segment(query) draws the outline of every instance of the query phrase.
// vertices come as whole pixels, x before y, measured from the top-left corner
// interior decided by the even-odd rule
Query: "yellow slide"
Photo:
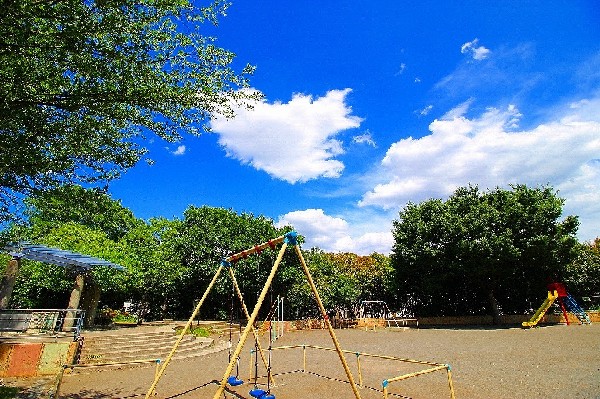
[[[548,296],[542,305],[533,316],[532,316],[530,320],[522,323],[522,327],[529,327],[536,326],[541,319],[553,303],[558,297],[557,291],[548,291]]]

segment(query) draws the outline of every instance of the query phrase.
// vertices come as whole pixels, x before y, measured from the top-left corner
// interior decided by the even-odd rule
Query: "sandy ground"
[[[519,328],[414,329],[394,331],[335,330],[342,348],[352,352],[344,355],[355,380],[359,380],[357,357],[360,361],[363,387],[357,388],[361,398],[382,398],[382,393],[368,387],[380,389],[383,380],[429,368],[432,366],[369,357],[365,354],[383,355],[434,362],[451,365],[453,386],[457,398],[507,399],[520,398],[600,398],[600,324],[587,325],[557,325],[524,330]],[[308,348],[306,352],[307,373],[298,372],[303,368],[303,349],[281,349],[272,351],[272,367],[275,380],[270,392],[279,399],[302,398],[308,395],[323,398],[356,398],[336,352]],[[154,378],[156,370],[154,366],[79,372],[64,376],[59,397],[63,399],[82,399],[129,398],[144,397]],[[200,358],[172,361],[157,386],[155,398],[213,398],[228,363],[227,350]],[[450,398],[447,374],[444,370],[389,384],[390,397],[431,398]],[[274,343],[274,347],[305,344],[333,348],[333,343],[327,331],[300,331],[286,334]],[[249,375],[253,364],[249,352],[254,346],[253,340],[242,350],[238,376],[245,381],[243,385],[230,389],[220,397],[235,398],[251,398],[248,391],[255,386]],[[42,397],[33,388],[23,391],[21,398]],[[41,382],[32,380],[31,385],[43,386]],[[264,374],[264,367],[260,366],[259,374]]]

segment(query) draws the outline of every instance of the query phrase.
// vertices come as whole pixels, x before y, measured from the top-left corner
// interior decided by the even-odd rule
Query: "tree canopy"
[[[412,307],[418,315],[452,315],[489,313],[497,317],[501,312],[512,313],[531,309],[545,293],[547,278],[563,278],[568,264],[574,259],[578,222],[576,217],[569,216],[561,220],[563,202],[550,187],[532,188],[517,184],[511,190],[497,189],[483,193],[476,187],[461,187],[446,201],[433,199],[417,204],[408,204],[400,213],[393,230],[395,241],[391,261],[396,272],[399,289],[405,303]]]
[[[169,141],[177,141],[185,134],[198,134],[211,114],[232,115],[231,102],[244,100],[250,94],[238,88],[246,87],[253,68],[248,66],[238,73],[232,67],[234,54],[217,46],[214,39],[201,33],[204,21],[216,25],[219,16],[224,14],[229,3],[216,0],[206,6],[198,6],[196,1],[176,0],[70,0],[48,1],[24,0],[0,0],[2,15],[0,19],[0,223],[11,218],[11,207],[26,195],[67,182],[86,183],[112,179],[141,159],[147,151],[143,142],[152,134]]]
[[[393,311],[413,311],[417,317],[490,313],[519,313],[536,308],[545,296],[547,277],[565,281],[570,292],[580,298],[597,296],[600,277],[599,241],[580,244],[575,241],[577,218],[569,216],[561,219],[563,201],[548,187],[531,189],[525,186],[516,186],[509,190],[480,191],[477,187],[461,187],[446,201],[433,199],[406,206],[394,224],[394,253],[389,257],[375,253],[368,256],[345,253],[330,253],[314,248],[303,253],[324,304],[330,315],[356,313],[362,300],[384,300]],[[293,227],[279,228],[268,218],[221,208],[189,206],[181,219],[154,218],[146,221],[136,218],[131,211],[102,191],[74,186],[67,186],[45,192],[26,200],[31,224],[2,231],[1,241],[23,239],[106,259],[126,267],[122,273],[98,267],[86,276],[86,284],[93,283],[102,291],[101,304],[118,310],[127,299],[144,305],[144,318],[189,317],[196,299],[201,297],[223,258],[284,234]],[[11,307],[63,307],[67,301],[74,277],[65,268],[24,260],[13,295]],[[297,319],[320,316],[294,251],[286,251],[266,302],[280,295],[286,298],[286,318]],[[273,264],[277,251],[269,249],[235,263],[235,272],[248,307],[252,308]],[[232,284],[224,273],[211,292],[199,317],[226,319],[230,317]],[[264,317],[269,308],[266,303],[259,316]]]

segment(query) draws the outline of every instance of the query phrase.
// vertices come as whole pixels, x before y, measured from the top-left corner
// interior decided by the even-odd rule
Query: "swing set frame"
[[[175,343],[171,351],[156,374],[155,378],[144,398],[149,399],[154,393],[157,385],[174,355],[185,334],[189,329],[221,273],[226,267],[232,280],[243,310],[248,321],[240,337],[236,348],[223,375],[213,399],[219,399],[224,392],[225,388],[250,332],[252,332],[257,342],[259,341],[254,324],[263,303],[276,274],[288,246],[293,246],[300,262],[304,273],[327,329],[334,345],[334,349],[337,353],[356,399],[362,399],[356,383],[345,358],[344,353],[336,336],[313,279],[299,246],[296,232],[292,231],[284,235],[249,249],[230,256],[222,260],[212,279],[185,326],[182,333]],[[249,313],[236,280],[233,266],[235,262],[252,254],[259,253],[268,248],[273,249],[282,242],[282,245],[268,277],[251,314]],[[263,363],[266,364],[262,349],[259,348]]]

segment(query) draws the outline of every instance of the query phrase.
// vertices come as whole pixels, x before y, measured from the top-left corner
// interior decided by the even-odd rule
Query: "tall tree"
[[[0,222],[11,219],[11,207],[35,190],[53,187],[60,183],[105,181],[114,178],[141,159],[147,151],[143,141],[153,134],[170,141],[177,141],[185,134],[198,134],[211,114],[232,115],[231,101],[245,101],[251,94],[238,88],[247,87],[247,79],[253,68],[247,65],[240,73],[232,69],[234,54],[215,45],[214,39],[199,33],[205,21],[217,25],[217,18],[225,12],[228,2],[216,0],[206,6],[198,6],[196,1],[176,0],[68,0],[48,1],[26,0],[0,0],[0,181]]]
[[[86,226],[92,229],[103,231],[112,241],[118,241],[132,228],[145,224],[142,220],[136,218],[131,210],[125,207],[117,200],[113,199],[99,188],[92,188],[86,189],[78,185],[66,185],[52,189],[39,192],[25,200],[27,207],[26,212],[31,226],[38,230],[70,222]]]
[[[576,258],[572,264],[570,264],[567,270],[566,282],[570,293],[579,297],[595,297],[596,301],[595,306],[600,306],[598,302],[600,293],[600,238],[596,238],[593,242],[583,243],[578,246],[578,253]]]
[[[483,193],[476,187],[461,187],[446,201],[432,199],[419,204],[409,204],[400,213],[400,218],[394,221],[395,242],[391,259],[396,272],[399,286],[407,304],[413,306],[418,314],[425,315],[473,314],[490,313],[497,320],[501,312],[521,312],[531,307],[544,292],[546,278],[562,278],[567,266],[573,259],[577,242],[575,238],[578,222],[576,217],[569,216],[561,220],[563,200],[549,187],[531,189],[523,185],[516,185],[510,190],[498,189]]]
[[[200,298],[223,258],[284,234],[288,229],[277,229],[271,219],[246,213],[239,214],[231,210],[219,208],[189,206],[186,210],[183,218],[176,230],[165,236],[161,244],[171,263],[181,265],[180,276],[172,297],[166,299],[165,305],[182,317],[191,313],[194,299]],[[253,255],[234,264],[235,272],[248,307],[253,308],[257,298],[276,257],[276,251],[268,249],[258,255]],[[217,282],[205,304],[202,317],[229,317],[229,307],[232,285],[228,277],[224,276]],[[277,287],[281,287],[286,283],[280,279],[273,286],[273,294],[278,295]],[[283,277],[286,262],[280,266]]]

